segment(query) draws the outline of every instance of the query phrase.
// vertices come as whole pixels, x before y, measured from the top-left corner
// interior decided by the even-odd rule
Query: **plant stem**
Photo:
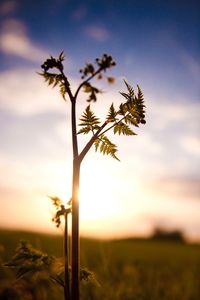
[[[80,162],[78,158],[76,157],[73,162],[73,172],[72,193],[72,248],[71,252],[72,262],[71,271],[72,271],[71,275],[72,280],[71,287],[71,300],[79,300],[80,290],[79,292],[80,286],[80,265],[79,234],[79,202],[78,195],[79,189],[80,167]]]
[[[80,84],[75,93],[74,98],[77,99],[78,94],[82,87],[87,83],[99,73],[102,71],[102,67],[98,68],[100,69],[96,69],[98,70],[95,72]]]
[[[113,124],[108,128],[99,134],[98,137],[99,137],[104,134],[118,124],[126,118],[130,113],[128,113],[128,114],[121,118],[119,121],[115,122],[113,123],[115,124]]]
[[[81,152],[79,156],[80,160],[81,162],[85,156],[92,146],[95,141],[98,137],[98,136],[102,135],[100,133],[103,129],[108,123],[107,121],[103,123],[103,124],[96,132],[91,138],[84,148]]]
[[[70,95],[71,103],[71,117],[72,127],[71,125],[72,133],[73,158],[73,166],[72,189],[72,237],[71,260],[71,300],[79,300],[80,291],[80,266],[79,231],[79,201],[78,197],[79,191],[80,166],[80,162],[78,154],[78,143],[77,139],[76,118],[76,98]]]
[[[70,298],[70,287],[69,270],[69,255],[68,251],[69,247],[68,240],[68,214],[66,211],[65,216],[65,221],[64,238],[64,257],[65,263],[64,270],[65,268],[64,277],[64,298],[65,300],[69,300]]]
[[[71,115],[72,121],[71,119],[72,125],[72,139],[73,153],[73,157],[74,159],[78,157],[78,148],[77,137],[76,120],[76,103],[74,97],[72,101],[71,111]]]

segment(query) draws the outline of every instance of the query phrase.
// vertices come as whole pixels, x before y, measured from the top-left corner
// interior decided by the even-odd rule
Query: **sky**
[[[200,60],[200,1],[173,0],[165,1],[157,0],[125,1],[113,0],[108,1],[44,0],[29,1],[25,0],[2,0],[0,4],[0,124],[1,131],[0,146],[0,227],[49,232],[57,232],[51,220],[54,211],[48,196],[58,196],[65,202],[71,197],[71,182],[72,160],[70,122],[70,102],[62,100],[58,90],[47,86],[38,74],[42,62],[51,55],[58,56],[61,51],[65,52],[65,71],[74,92],[81,80],[79,71],[87,62],[92,62],[104,53],[111,54],[117,65],[107,74],[116,78],[115,85],[99,83],[104,92],[100,96],[98,101],[92,107],[96,114],[104,120],[111,102],[119,104],[122,99],[118,91],[125,91],[124,78],[135,87],[139,83],[145,98],[147,124],[135,129],[137,135],[133,137],[111,136],[112,140],[118,145],[120,163],[91,150],[83,162],[81,170],[80,205],[80,231],[84,236],[102,237],[149,236],[157,226],[169,230],[181,229],[189,240],[200,240]],[[78,104],[78,119],[87,104],[85,94],[81,92]],[[83,147],[89,137],[79,137],[79,149]]]

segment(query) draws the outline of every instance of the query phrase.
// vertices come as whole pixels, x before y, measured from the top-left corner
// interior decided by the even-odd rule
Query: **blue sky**
[[[136,131],[138,135],[132,138],[114,137],[119,146],[120,164],[91,151],[82,167],[82,190],[80,197],[82,215],[81,220],[82,234],[104,236],[149,235],[155,226],[161,226],[171,229],[182,229],[190,239],[200,239],[200,170],[199,166],[200,152],[200,127],[199,123],[200,101],[200,6],[198,1],[83,1],[68,1],[60,0],[42,1],[9,0],[0,2],[0,123],[1,128],[0,167],[1,171],[0,180],[1,203],[0,226],[50,231],[55,230],[50,222],[52,211],[47,195],[57,195],[65,199],[70,196],[71,171],[70,124],[69,105],[60,99],[58,91],[48,88],[37,74],[41,64],[50,54],[57,55],[64,49],[66,56],[65,71],[71,80],[73,90],[80,80],[79,70],[86,63],[105,53],[111,54],[118,64],[110,73],[116,77],[116,84],[112,86],[101,85],[105,92],[93,108],[98,115],[105,116],[109,103],[121,101],[118,91],[124,90],[123,79],[125,78],[133,85],[139,84],[144,92],[147,109],[147,124]],[[79,115],[85,106],[84,95],[80,96]],[[80,143],[80,147],[85,143],[85,137]],[[91,174],[96,171],[96,181]],[[34,222],[37,215],[38,222]]]

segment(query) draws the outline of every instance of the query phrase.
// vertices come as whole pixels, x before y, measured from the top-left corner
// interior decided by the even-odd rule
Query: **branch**
[[[93,78],[104,69],[101,67],[89,77],[80,84],[75,93],[74,98],[76,101],[79,92],[81,88]]]
[[[103,124],[96,132],[89,141],[81,152],[79,156],[80,162],[82,161],[85,156],[92,146],[93,144],[100,134],[100,133],[103,129],[108,123],[108,121],[105,121]]]
[[[97,136],[98,137],[102,136],[104,134],[111,129],[116,125],[118,124],[127,117],[130,113],[129,113],[123,117],[118,121],[116,122],[112,125]]]
[[[78,156],[78,147],[77,134],[76,117],[76,104],[74,96],[72,100],[71,113],[71,121],[72,127],[71,125],[72,133],[72,140],[73,152],[73,156],[74,158]]]
[[[58,284],[62,286],[64,289],[65,286],[63,282],[62,283],[62,279],[61,281],[59,277],[59,279],[53,276],[50,276],[50,279],[54,281]]]
[[[73,95],[71,91],[69,82],[62,69],[59,69],[64,81],[65,87],[68,94],[71,102],[75,101],[75,97]]]

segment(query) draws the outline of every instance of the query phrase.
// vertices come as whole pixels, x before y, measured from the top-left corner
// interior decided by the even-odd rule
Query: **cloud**
[[[70,104],[67,97],[66,103],[61,96],[57,87],[53,88],[48,86],[42,77],[36,73],[36,70],[29,68],[22,68],[20,69],[14,69],[0,72],[0,110],[12,113],[22,117],[25,116],[29,116],[37,114],[53,112],[53,113],[62,115],[66,113],[68,118]],[[85,99],[85,93],[80,93],[80,104],[77,108],[79,115],[84,110],[86,105]],[[72,77],[70,80],[72,92],[74,92],[78,85],[78,81]]]
[[[46,57],[48,53],[44,50],[34,44],[29,37],[28,38],[27,31],[25,25],[21,22],[17,20],[13,19],[9,19],[4,22],[0,33],[0,51],[8,55],[11,55],[15,56],[31,61],[36,62],[40,62]]]
[[[90,25],[92,26],[87,26],[84,31],[87,36],[97,41],[102,42],[106,41],[108,40],[110,36],[110,32],[104,27],[95,25]]]
[[[139,200],[143,205],[144,209],[141,213],[141,222],[147,222],[152,229],[156,226],[162,226],[168,229],[172,229],[176,228],[183,230],[189,236],[195,239],[200,237],[200,232],[199,228],[200,224],[200,183],[200,177],[176,177],[171,174],[168,176],[159,177],[152,179],[148,177],[141,182],[141,187],[140,196],[145,197]]]
[[[158,131],[162,131],[167,128],[171,126],[185,126],[189,129],[195,126],[199,126],[199,122],[198,122],[200,110],[200,103],[192,100],[192,98],[190,102],[182,95],[172,95],[170,100],[161,98],[163,99],[161,101],[151,100],[159,97],[155,96],[157,95],[148,97],[148,95],[146,96],[148,100],[147,107],[147,126],[149,120],[152,127]]]
[[[8,15],[14,13],[16,11],[17,5],[16,1],[12,0],[7,0],[0,4],[0,14],[3,15]]]
[[[30,115],[45,112],[51,111],[58,112],[62,113],[65,105],[66,105],[59,94],[58,90],[47,87],[42,77],[37,74],[35,70],[31,69],[17,69],[13,70],[5,71],[0,73],[0,109],[11,112],[18,115]]]
[[[170,176],[164,176],[153,180],[149,179],[147,184],[146,187],[148,189],[154,193],[157,193],[169,199],[176,198],[176,200],[197,201],[199,202],[200,196],[200,177],[176,177],[172,175]]]
[[[155,176],[200,176],[198,158],[199,160],[199,137],[199,125],[200,103],[194,101],[188,102],[183,97],[182,101],[176,100],[172,94],[171,100],[163,99],[160,101],[154,100],[158,97],[152,97],[152,101],[148,95],[146,95],[147,115],[147,123],[145,126],[135,130],[138,135],[131,142],[132,151],[130,151],[130,142],[120,143],[121,139],[117,142],[120,151],[125,152],[130,161],[129,166],[133,168],[138,175],[144,176],[144,174],[148,174],[151,178]],[[123,155],[121,157],[123,160]]]

